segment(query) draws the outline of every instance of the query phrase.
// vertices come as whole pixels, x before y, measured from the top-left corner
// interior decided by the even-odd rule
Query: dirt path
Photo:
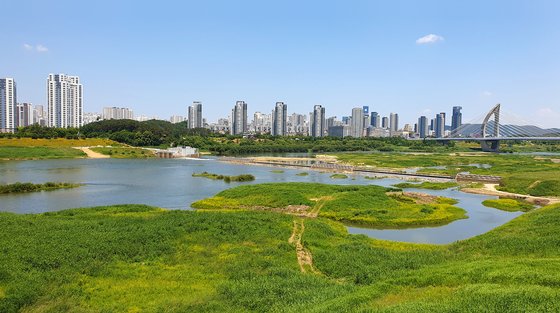
[[[91,150],[90,147],[74,147],[72,148],[80,150],[87,154],[88,158],[98,159],[105,158],[110,158],[110,156],[99,153]]]
[[[542,205],[560,203],[560,198],[544,197],[538,197],[502,191],[497,190],[496,187],[499,184],[484,184],[484,188],[465,188],[461,189],[461,191],[469,193],[489,195],[497,196],[506,197],[525,200],[529,202]]]
[[[300,267],[301,272],[305,273],[310,272],[316,274],[321,274],[313,265],[312,255],[309,250],[305,249],[302,243],[302,239],[305,228],[303,218],[298,218],[293,220],[293,230],[288,242],[294,245],[296,249],[296,254],[298,263]]]

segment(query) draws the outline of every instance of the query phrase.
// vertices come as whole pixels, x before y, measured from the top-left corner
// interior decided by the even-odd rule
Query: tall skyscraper
[[[310,135],[313,137],[323,137],[325,130],[326,126],[325,117],[325,108],[320,105],[315,105],[313,111],[311,115],[311,119],[310,124],[311,122]]]
[[[18,119],[17,126],[20,127],[24,127],[33,124],[33,108],[31,104],[29,103],[18,103],[17,106],[17,115]]]
[[[426,116],[421,116],[418,120],[417,128],[417,132],[418,132],[420,138],[424,138],[428,137],[429,132],[428,131],[428,121]]]
[[[188,128],[202,128],[203,126],[202,109],[202,103],[198,101],[193,101],[193,105],[189,106],[188,111]]]
[[[399,123],[398,118],[398,114],[396,113],[390,113],[390,123],[389,128],[391,132],[395,132],[398,131],[399,128],[398,123]]]
[[[17,101],[16,84],[13,78],[4,78],[0,80],[0,132],[13,132],[17,126],[18,119],[17,116]]]
[[[386,129],[389,128],[389,118],[387,117],[383,117],[382,120],[382,128]]]
[[[274,136],[285,136],[287,133],[287,105],[283,102],[276,102],[275,108],[273,112],[273,123],[271,133]]]
[[[356,138],[361,138],[363,134],[363,126],[364,112],[362,108],[353,108],[352,111],[352,119],[350,131],[350,136]]]
[[[369,117],[369,106],[363,106],[362,109],[363,109],[363,113],[364,115],[368,115]]]
[[[435,122],[435,137],[440,138],[444,137],[445,133],[445,113],[443,112],[441,113],[436,115]]]
[[[461,127],[462,123],[462,115],[461,111],[462,107],[460,106],[454,106],[453,109],[452,116],[452,120],[451,131],[454,131]]]
[[[247,125],[247,104],[243,101],[237,101],[232,111],[232,121],[230,131],[231,135],[242,135],[248,130]]]
[[[381,119],[378,113],[376,112],[372,112],[371,115],[371,120],[370,122],[373,127],[379,128],[380,126]]]
[[[48,116],[48,125],[51,127],[59,127],[63,128],[72,127],[79,127],[83,125],[83,87],[78,76],[71,76],[63,74],[49,74],[47,81],[47,94]]]

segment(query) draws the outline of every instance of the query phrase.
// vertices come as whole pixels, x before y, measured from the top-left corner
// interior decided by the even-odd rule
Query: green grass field
[[[84,152],[77,149],[71,147],[102,145],[109,145],[122,146],[118,143],[107,139],[67,139],[61,138],[53,139],[11,138],[0,138],[0,160],[17,160],[40,159],[80,158],[87,156]]]
[[[369,239],[365,236],[349,235],[340,223],[322,218],[304,219],[303,246],[312,254],[315,273],[302,273],[298,265],[295,245],[288,243],[296,217],[273,212],[241,211],[168,211],[141,205],[116,206],[69,210],[35,215],[0,214],[0,312],[320,312],[552,312],[560,310],[560,238],[557,234],[560,223],[560,205],[551,206],[532,211],[486,234],[450,245],[407,244]]]
[[[464,210],[453,206],[455,200],[443,198],[431,198],[418,204],[418,199],[396,192],[389,192],[390,189],[374,185],[362,186],[349,186],[312,183],[269,183],[264,184],[241,186],[223,191],[213,197],[195,202],[191,206],[198,209],[209,210],[248,210],[252,209],[311,214],[346,223],[388,228],[415,227],[425,225],[442,225],[466,217]],[[301,210],[294,211],[294,206]]]
[[[50,159],[71,158],[75,158],[86,157],[86,154],[82,150],[75,149],[68,147],[59,147],[59,148],[36,146],[37,147],[22,147],[0,146],[0,159],[7,160],[17,160],[40,159]]]
[[[131,158],[135,159],[142,158],[151,158],[155,157],[154,152],[146,149],[130,147],[95,147],[90,150],[106,155],[108,155],[112,158],[127,158],[127,159]]]
[[[420,167],[419,173],[430,173],[454,175],[458,173],[467,171],[474,174],[487,175],[494,175],[503,177],[499,190],[536,196],[560,196],[560,163],[554,157],[522,155],[481,153],[423,154],[383,153],[342,153],[336,155],[339,161],[356,165],[367,165],[385,168],[403,169],[407,168]],[[443,165],[445,169],[430,168]],[[489,168],[477,167],[482,165],[489,166]]]

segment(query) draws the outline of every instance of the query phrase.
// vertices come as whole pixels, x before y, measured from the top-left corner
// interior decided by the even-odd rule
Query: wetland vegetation
[[[372,185],[360,186],[332,185],[313,183],[269,183],[264,184],[240,186],[220,192],[213,197],[195,202],[191,206],[196,209],[207,210],[267,210],[314,217],[318,216],[346,223],[364,225],[381,228],[417,227],[424,225],[441,225],[466,217],[464,210],[454,206],[455,200],[411,193],[403,193],[395,189],[388,188]]]
[[[500,199],[491,199],[483,201],[482,204],[486,206],[506,211],[512,212],[521,211],[526,212],[531,210],[536,207],[532,204],[521,200],[513,199],[504,198]]]
[[[75,188],[80,186],[80,184],[71,183],[51,182],[47,182],[42,184],[26,183],[17,182],[10,184],[0,185],[0,194],[17,193],[21,193],[43,191],[49,191],[58,189],[62,189]]]
[[[560,223],[560,205],[548,206],[528,213],[486,234],[448,245],[409,244],[371,239],[365,236],[349,235],[342,224],[322,217],[303,219],[294,215],[248,210],[229,210],[169,211],[141,205],[119,205],[31,215],[0,213],[0,248],[0,312],[122,312],[131,311],[154,312],[262,312],[269,311],[300,312],[304,311],[323,312],[343,311],[415,312],[519,312],[554,311],[560,307],[560,249],[560,237],[556,236]],[[302,225],[300,245],[312,258],[309,271],[303,272],[298,263],[298,245],[289,240],[297,225]]]
[[[455,175],[462,172],[469,172],[473,174],[501,176],[502,181],[497,189],[504,191],[535,196],[560,196],[560,160],[558,156],[543,156],[479,153],[423,154],[381,153],[342,153],[336,155],[339,161],[355,165],[370,166],[385,168],[402,169],[420,167],[419,173],[427,173]],[[438,169],[433,167],[444,167],[444,169]],[[484,164],[489,166],[480,166]]]
[[[240,182],[253,181],[255,180],[255,176],[250,174],[244,174],[232,176],[217,174],[211,173],[204,171],[206,172],[198,173],[193,173],[192,176],[195,177],[203,177],[216,180],[223,180],[228,183],[231,182]]]

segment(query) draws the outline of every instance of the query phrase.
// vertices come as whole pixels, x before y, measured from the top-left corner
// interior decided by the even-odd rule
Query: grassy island
[[[424,182],[420,183],[402,182],[404,183],[399,183],[392,186],[394,186],[398,188],[416,188],[420,189],[441,190],[456,187],[458,186],[458,184],[454,182]]]
[[[535,205],[520,200],[503,198],[505,199],[486,200],[482,202],[483,205],[489,207],[511,212],[521,211],[526,212],[534,209]]]
[[[192,203],[193,208],[208,210],[267,210],[312,217],[317,216],[352,224],[366,225],[381,228],[415,227],[425,225],[443,225],[458,219],[466,218],[464,210],[453,206],[455,200],[421,194],[396,192],[391,189],[373,185],[365,186],[348,186],[311,183],[270,183],[255,185],[241,186],[220,192],[214,197]]]
[[[253,181],[255,180],[255,176],[250,174],[243,174],[235,176],[230,176],[211,173],[204,171],[206,172],[198,173],[193,173],[192,176],[195,177],[203,177],[216,180],[223,180],[228,183],[231,182],[238,182]]]
[[[560,227],[560,205],[549,206],[527,213],[488,233],[449,245],[409,244],[371,239],[365,236],[349,235],[341,223],[322,218],[306,219],[292,215],[250,210],[222,211],[169,211],[141,205],[116,206],[69,210],[35,215],[0,213],[0,312],[269,312],[533,312],[556,311],[560,306],[560,238],[557,234]],[[324,194],[315,188],[315,196]]]
[[[80,184],[68,183],[53,182],[49,182],[41,184],[27,183],[22,183],[18,182],[16,183],[4,185],[0,185],[0,194],[17,193],[21,193],[43,191],[49,191],[59,189],[64,189],[75,188],[80,186]]]

